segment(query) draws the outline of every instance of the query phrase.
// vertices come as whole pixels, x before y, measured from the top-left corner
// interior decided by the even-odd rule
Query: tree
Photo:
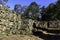
[[[60,8],[60,0],[59,0],[56,2],[56,6],[59,6]]]
[[[21,6],[21,13],[24,14],[24,13],[27,8],[27,6],[23,6],[22,8]]]
[[[22,12],[21,11],[21,5],[20,4],[16,4],[14,7],[14,10],[18,13]]]
[[[58,0],[56,3],[56,7],[57,5],[56,10],[58,11],[55,11],[57,14],[56,18],[59,20],[60,20],[60,0]]]
[[[47,13],[49,17],[49,20],[56,20],[57,13],[56,12],[56,5],[53,3],[51,3],[47,8]]]
[[[25,12],[25,16],[28,18],[36,19],[40,16],[38,14],[39,10],[39,7],[37,3],[36,2],[32,2],[28,7],[26,11]]]
[[[24,16],[24,13],[27,8],[27,6],[21,6],[20,4],[16,4],[14,7],[14,11],[17,11],[15,12],[22,14],[20,15]]]
[[[21,13],[22,17],[25,17],[25,12],[27,8],[27,6],[23,6],[21,9]]]
[[[41,12],[40,12],[42,16],[41,20],[47,20],[47,7],[46,9],[44,5],[41,9]]]
[[[9,0],[4,0],[2,1],[7,2]]]
[[[0,0],[0,4],[4,5],[4,4],[8,2],[8,0]]]
[[[52,3],[47,7],[46,8],[44,7],[43,6],[41,12],[42,16],[42,20],[48,21],[52,20],[56,20],[57,18],[56,17],[57,15],[56,10],[57,12],[56,8],[56,4]]]

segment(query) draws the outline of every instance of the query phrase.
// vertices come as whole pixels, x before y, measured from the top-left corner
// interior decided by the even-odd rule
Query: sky
[[[42,6],[46,6],[46,7],[51,3],[53,3],[57,1],[58,0],[8,0],[7,5],[11,8],[9,9],[14,9],[14,5],[17,4],[21,4],[21,6],[28,6],[32,3],[30,2],[35,2],[39,5]]]

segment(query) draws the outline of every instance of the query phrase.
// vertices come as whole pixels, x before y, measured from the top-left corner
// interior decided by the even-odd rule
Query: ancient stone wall
[[[20,34],[27,35],[32,34],[32,30],[35,29],[33,27],[33,23],[37,24],[36,25],[36,27],[46,28],[50,28],[48,27],[55,28],[60,28],[60,21],[49,21],[49,27],[48,26],[48,22],[44,21],[39,21],[30,19],[22,18],[20,14],[19,14],[14,11],[12,11],[8,8],[6,6],[0,5],[0,34]]]
[[[9,33],[10,34],[14,33],[13,34],[19,33],[18,30],[19,28],[20,30],[21,24],[22,20],[21,22],[22,18],[21,20],[21,15],[16,13],[15,11],[8,10],[10,9],[8,8],[7,7],[0,4],[0,33],[4,34]]]
[[[60,28],[60,21],[50,21],[49,24],[49,28]]]
[[[60,21],[48,21],[50,22],[46,21],[35,21],[37,27],[46,28],[60,28]],[[49,24],[48,25],[48,23],[49,23]]]
[[[28,19],[22,18],[20,14],[19,14],[14,11],[12,11],[8,8],[6,6],[0,5],[0,33],[3,34],[24,34],[22,35],[27,34],[25,35],[30,34],[32,34],[32,28],[33,30],[32,24],[33,26],[33,20],[32,19]]]

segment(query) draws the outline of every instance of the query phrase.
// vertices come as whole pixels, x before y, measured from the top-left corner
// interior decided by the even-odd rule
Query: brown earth
[[[23,35],[12,35],[8,36],[4,35],[1,35],[0,38],[0,40],[43,40],[43,39],[30,35],[31,36]]]

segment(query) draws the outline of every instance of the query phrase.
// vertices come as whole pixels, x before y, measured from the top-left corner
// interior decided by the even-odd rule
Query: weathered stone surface
[[[33,27],[33,23],[37,24],[36,25],[36,27],[47,28],[48,28],[47,24],[48,22],[44,21],[40,21],[29,19],[22,18],[20,14],[19,14],[14,11],[12,11],[8,8],[7,7],[0,4],[0,33],[5,34],[23,34],[27,35],[32,34],[32,30],[35,29]],[[52,21],[54,22],[50,21],[49,20],[49,27],[54,28],[54,27],[58,27],[59,29],[60,25],[60,22],[58,21]]]
[[[26,34],[27,35],[32,34],[33,24],[34,21],[31,19],[26,19],[24,18],[22,19],[20,14],[19,14],[14,11],[8,10],[10,9],[5,6],[0,5],[0,30],[1,32],[0,33],[5,34],[9,34],[7,33],[12,34]]]
[[[0,4],[0,26],[1,32],[6,31],[10,32],[11,31],[16,31],[17,33],[16,29],[17,31],[21,26],[21,15],[20,15],[13,11],[12,13],[11,9],[10,11],[8,7],[7,9],[7,7]],[[19,27],[18,28],[18,29],[15,28]],[[4,33],[3,32],[3,34],[4,34]],[[12,34],[12,33],[11,32],[11,34]]]

